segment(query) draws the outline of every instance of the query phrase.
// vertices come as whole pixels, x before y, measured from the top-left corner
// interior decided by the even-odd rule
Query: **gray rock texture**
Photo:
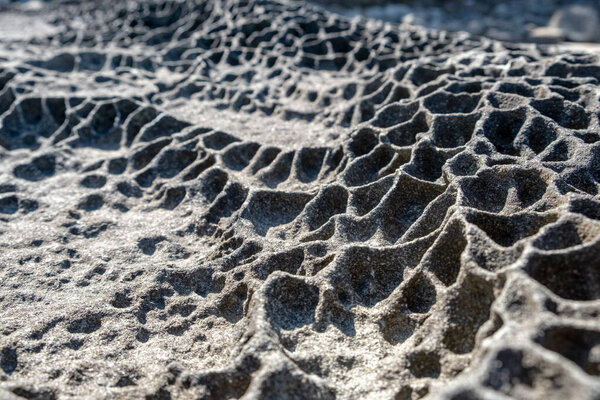
[[[0,399],[421,399],[597,399],[600,395],[600,215],[599,57],[592,54],[560,53],[532,45],[510,45],[481,38],[359,18],[349,19],[296,2],[224,0],[198,1],[156,0],[47,4],[40,10],[10,11],[10,21],[22,31],[0,39]]]

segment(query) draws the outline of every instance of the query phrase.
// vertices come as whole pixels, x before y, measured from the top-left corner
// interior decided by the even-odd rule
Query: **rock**
[[[477,35],[481,35],[484,34],[485,30],[485,26],[481,21],[475,20],[471,20],[467,25],[467,30],[472,33]],[[461,27],[457,26],[455,30],[460,30]]]
[[[296,1],[198,0],[96,1],[50,3],[42,12],[30,11],[26,24],[1,25],[13,34],[0,39],[0,399],[309,399],[541,399],[600,399],[600,105],[598,101],[599,57],[554,46],[541,47],[358,17],[352,20]],[[51,35],[30,36],[36,21],[61,27]],[[506,32],[493,18],[484,25]],[[379,8],[393,14],[398,7]]]
[[[589,6],[581,5],[572,5],[558,10],[552,17],[549,24],[549,28],[559,29],[564,37],[568,40],[579,42],[589,42],[598,40],[600,32],[598,13],[596,9]]]
[[[533,29],[529,32],[529,38],[533,41],[537,43],[558,43],[564,40],[564,34],[562,29],[555,27],[549,27],[537,27]]]
[[[19,396],[18,396],[9,391],[1,389],[0,390],[0,400],[21,400],[24,398]],[[2,4],[1,1],[0,4]]]

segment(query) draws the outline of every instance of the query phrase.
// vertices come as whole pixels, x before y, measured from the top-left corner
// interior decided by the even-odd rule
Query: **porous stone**
[[[215,399],[502,399],[591,399],[600,397],[600,214],[599,55],[562,51],[356,17],[351,19],[293,1],[193,0],[53,2],[26,13],[27,17],[57,30],[52,33],[14,35],[0,38],[0,382],[0,399],[159,399],[182,398]]]

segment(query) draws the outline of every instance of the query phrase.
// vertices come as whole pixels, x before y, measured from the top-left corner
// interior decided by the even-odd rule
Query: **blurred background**
[[[548,43],[559,43],[564,41],[596,43],[600,42],[600,27],[599,22],[600,0],[414,0],[314,0],[322,6],[348,16],[362,15],[394,22],[403,22],[435,29],[455,31],[467,31],[471,33],[505,41]]]
[[[434,29],[454,31],[466,31],[470,33],[504,41],[552,44],[563,43],[586,43],[593,49],[600,41],[600,0],[306,0],[329,10],[351,17],[360,15],[392,22],[412,24]],[[4,8],[19,9],[23,12],[42,12],[48,0],[0,0],[0,10]],[[54,0],[54,2],[65,2],[70,3],[95,0]],[[284,1],[299,1],[297,0],[280,0]]]

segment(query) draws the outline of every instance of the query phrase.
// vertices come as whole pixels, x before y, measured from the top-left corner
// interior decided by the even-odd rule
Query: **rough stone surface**
[[[294,2],[225,0],[197,1],[156,0],[53,5],[18,16],[57,31],[33,32],[23,23],[23,33],[0,40],[0,399],[146,398],[253,399],[507,399],[591,399],[600,397],[600,169],[599,100],[600,58],[590,54],[556,54],[540,46],[503,44],[491,40],[357,18],[351,20]]]

